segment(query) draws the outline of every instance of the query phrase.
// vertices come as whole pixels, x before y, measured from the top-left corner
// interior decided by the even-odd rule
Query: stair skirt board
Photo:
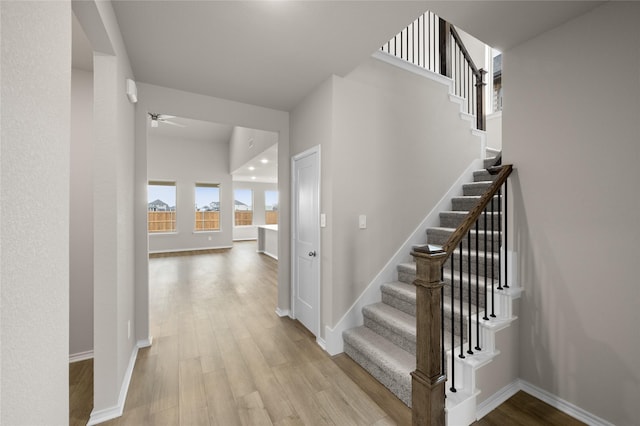
[[[448,424],[463,425],[474,423],[477,416],[476,399],[481,390],[476,385],[476,371],[492,362],[501,352],[496,346],[496,333],[506,328],[517,318],[513,314],[513,302],[522,292],[512,281],[508,288],[498,288],[497,275],[502,273],[504,264],[510,265],[516,256],[508,251],[506,255],[499,246],[503,239],[495,225],[498,220],[497,213],[484,214],[495,227],[485,230],[484,220],[468,238],[471,245],[463,242],[462,275],[460,275],[460,254],[454,253],[454,258],[444,263],[443,337],[445,354],[444,366],[447,376],[446,416]],[[352,307],[360,312],[349,312],[349,321],[344,317],[329,334],[342,330],[344,352],[352,358],[407,405],[411,404],[411,372],[415,370],[416,336],[416,291],[413,282],[416,277],[416,263],[397,252],[390,264],[395,263],[395,277],[384,283],[374,282],[367,288],[367,292],[377,292],[367,296],[368,304],[362,296]],[[441,225],[427,227],[426,243],[443,245],[467,213],[459,210],[471,209],[489,184],[492,176],[480,171],[468,171],[464,173],[473,183],[457,182],[463,189],[463,196],[452,196],[450,205],[454,211],[441,210],[437,215]],[[484,249],[486,240],[489,252],[475,251],[476,239],[479,249]],[[387,271],[380,274],[377,279],[394,275]],[[493,202],[497,209],[500,199],[496,196]],[[410,250],[408,241],[401,250]],[[418,229],[411,243],[421,234]],[[492,374],[492,366],[484,374]],[[440,202],[438,208],[443,207],[446,203]],[[514,275],[512,266],[508,275]],[[426,234],[422,230],[422,243]],[[452,275],[451,264],[456,268]],[[464,291],[459,287],[461,279]],[[511,357],[507,350],[507,360]],[[471,283],[471,292],[467,287]]]
[[[413,246],[423,244],[425,239],[425,230],[430,227],[437,226],[440,220],[439,212],[451,210],[451,198],[462,194],[462,185],[474,179],[472,174],[482,167],[482,159],[473,161],[413,232],[366,288],[359,297],[333,328],[325,327],[325,333],[326,351],[332,356],[343,352],[343,342],[342,333],[346,330],[363,324],[362,308],[367,305],[377,303],[381,301],[380,289],[383,284],[397,280],[397,264],[410,260],[410,252]]]

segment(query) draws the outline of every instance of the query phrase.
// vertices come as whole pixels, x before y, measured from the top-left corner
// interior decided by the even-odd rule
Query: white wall
[[[278,134],[273,132],[236,126],[233,130],[230,142],[230,170],[232,174],[253,158],[278,142]]]
[[[93,351],[93,218],[93,73],[77,69],[72,69],[71,105],[70,190],[70,258],[69,301],[70,305],[69,322],[69,355],[80,354]]]
[[[128,102],[125,92],[125,78],[134,78],[113,10],[110,2],[74,2],[73,9],[95,52],[94,57],[94,123],[95,129],[93,150],[94,258],[94,407],[90,422],[94,422],[118,415],[122,410],[128,383],[128,373],[133,366],[137,349],[135,335],[127,331],[135,329],[134,304],[134,221],[133,212],[134,190],[134,106]]]
[[[637,185],[640,181],[640,60],[640,4],[632,2],[610,2],[578,18],[504,53],[505,108],[503,112],[503,153],[505,162],[513,163],[517,170],[511,185],[514,212],[513,243],[519,257],[518,278],[525,291],[522,299],[520,323],[520,374],[521,378],[614,424],[623,425],[636,424],[640,394],[640,369],[637,359],[640,348],[640,318],[637,264],[640,257],[640,227],[636,216],[640,208]]]
[[[69,292],[69,221],[71,50],[71,7],[69,2],[0,2],[1,71],[0,154],[0,284],[0,423],[5,425],[68,424]]]
[[[250,240],[257,239],[257,226],[265,224],[265,191],[277,191],[279,186],[275,183],[243,182],[233,182],[233,189],[249,189],[252,191],[253,199],[253,225],[249,226],[234,226],[233,231],[233,240]]]
[[[488,115],[486,118],[486,146],[493,149],[502,150],[502,112],[498,112]]]
[[[292,155],[316,144],[322,145],[321,210],[327,214],[327,227],[322,230],[322,329],[335,324],[453,183],[480,153],[480,140],[471,134],[469,124],[459,119],[459,106],[448,101],[448,90],[445,86],[372,58],[344,78],[334,76],[306,99],[292,112]],[[358,230],[358,217],[361,213],[367,215],[367,230]]]
[[[233,186],[229,169],[229,142],[185,139],[170,139],[150,136],[148,142],[148,180],[171,181],[176,182],[177,203],[176,216],[177,220],[176,233],[149,234],[149,252],[161,252],[231,247],[233,236]],[[221,203],[220,220],[220,231],[194,232],[195,222],[194,223],[195,183],[214,183],[220,185],[220,199]]]

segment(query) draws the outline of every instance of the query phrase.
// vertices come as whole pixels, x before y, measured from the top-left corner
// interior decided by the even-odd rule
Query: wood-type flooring
[[[173,256],[151,256],[149,263],[150,326],[153,343],[151,347],[139,350],[122,417],[103,423],[107,425],[181,425],[185,426],[214,425],[409,425],[412,413],[406,406],[345,354],[331,358],[315,343],[315,337],[296,321],[274,314],[277,303],[277,261],[256,251],[256,242],[242,242],[229,249]],[[481,425],[567,425],[576,420],[521,392],[476,424]],[[91,412],[93,395],[92,360],[70,364],[70,425],[85,425]]]

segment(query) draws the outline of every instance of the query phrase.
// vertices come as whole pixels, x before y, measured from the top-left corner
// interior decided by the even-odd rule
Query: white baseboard
[[[234,246],[214,246],[213,247],[209,247],[187,248],[176,249],[154,250],[149,250],[149,254],[176,253],[192,251],[216,250],[221,249],[230,249]]]
[[[366,288],[333,328],[325,327],[326,350],[331,356],[343,352],[342,332],[346,330],[363,324],[362,308],[367,305],[373,304],[381,301],[380,286],[387,282],[397,281],[397,264],[410,260],[410,253],[413,246],[426,243],[426,229],[439,225],[439,212],[451,209],[451,198],[462,194],[462,185],[473,180],[473,171],[482,168],[482,160],[478,159],[473,161],[413,232]]]
[[[139,349],[148,347],[152,346],[153,338],[152,336],[148,336],[147,338],[143,339],[137,341],[137,346]]]
[[[272,258],[276,260],[278,260],[278,256],[263,250],[258,250],[257,252],[261,254],[263,254]]]
[[[547,391],[521,379],[518,379],[520,389],[541,400],[576,419],[592,426],[614,426],[614,424],[607,421]]]
[[[521,390],[539,399],[572,417],[588,425],[595,426],[614,426],[613,424],[565,400],[522,379],[521,378],[504,387],[477,406],[477,421],[495,409],[516,393]]]
[[[136,360],[139,347],[135,345],[130,357],[129,363],[122,382],[117,404],[111,407],[97,411],[94,409],[91,413],[87,426],[95,425],[121,416],[123,412],[132,375]]]
[[[291,317],[291,315],[290,310],[286,309],[282,309],[278,307],[277,307],[275,311],[278,316],[281,317]]]
[[[495,409],[506,401],[520,390],[519,381],[517,380],[504,387],[492,395],[477,406],[476,415],[476,419],[479,420]]]
[[[90,351],[79,352],[74,354],[70,354],[69,357],[69,363],[72,363],[86,360],[94,358],[94,354],[93,350],[88,350]]]

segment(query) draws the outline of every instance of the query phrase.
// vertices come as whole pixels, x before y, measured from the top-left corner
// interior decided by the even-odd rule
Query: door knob
[[[315,257],[316,256],[316,252],[314,251],[310,251],[308,255],[311,257]]]

